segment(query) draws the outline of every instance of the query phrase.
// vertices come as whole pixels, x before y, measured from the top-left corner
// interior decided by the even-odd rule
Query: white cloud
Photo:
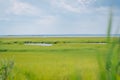
[[[34,22],[37,24],[43,27],[53,26],[53,25],[57,23],[57,20],[55,16],[47,16],[43,17],[39,19],[36,21]]]
[[[51,2],[53,6],[64,9],[65,10],[73,12],[79,12],[78,9],[69,4],[66,3],[65,0],[52,0]]]
[[[30,14],[35,15],[41,12],[40,11],[40,10],[32,5],[28,3],[17,1],[19,0],[11,0],[11,5],[9,9],[8,8],[7,13],[11,13],[17,15],[29,15]]]
[[[104,15],[109,16],[109,15],[111,8],[112,7],[104,6],[99,6],[101,7],[96,7],[92,9],[96,14]],[[114,16],[119,16],[120,14],[120,9],[113,7],[112,10]]]
[[[63,1],[61,2],[62,8],[66,9],[70,11],[77,12],[77,9],[68,4],[67,4]]]
[[[81,4],[79,5],[86,6],[87,6],[95,2],[97,0],[76,0]]]
[[[73,12],[76,13],[81,13],[88,12],[91,4],[92,4],[97,0],[71,0],[71,4],[70,1],[64,0],[52,0],[51,2],[53,6],[63,9],[67,11]],[[68,2],[69,2],[69,3],[68,4]]]
[[[104,15],[108,15],[110,10],[110,9],[111,8],[107,7],[99,6],[101,7],[97,7],[92,10],[98,14]]]

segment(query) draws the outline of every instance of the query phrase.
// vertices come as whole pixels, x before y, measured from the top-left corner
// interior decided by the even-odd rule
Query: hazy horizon
[[[23,34],[21,35],[0,35],[0,37],[107,37],[107,34],[40,34],[34,35],[36,34],[31,34],[25,35],[27,34]],[[111,37],[120,37],[120,34],[111,34]]]

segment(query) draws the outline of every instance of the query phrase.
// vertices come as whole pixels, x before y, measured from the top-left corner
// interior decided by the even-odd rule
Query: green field
[[[8,79],[6,80],[103,80],[105,76],[107,78],[106,63],[107,54],[109,50],[108,45],[106,42],[106,38],[98,37],[90,37],[86,38],[86,37],[81,38],[75,37],[77,38],[0,38],[0,60],[2,64],[1,65],[4,63],[4,64],[12,60],[14,63],[14,65],[12,69],[7,77]],[[28,43],[42,43],[53,44],[52,46],[48,46],[28,45],[24,45]],[[120,80],[120,68],[115,75],[117,80]],[[117,48],[119,47],[119,43],[115,48],[114,46],[114,54],[118,53],[117,52]],[[116,59],[117,58],[113,59],[116,60]]]

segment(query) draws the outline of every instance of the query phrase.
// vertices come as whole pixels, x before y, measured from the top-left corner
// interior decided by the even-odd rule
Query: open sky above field
[[[112,0],[114,1],[106,0],[0,0],[0,35],[28,35],[35,34],[33,35],[44,34],[105,34],[107,30],[107,26],[109,17],[110,7],[111,5],[115,5],[113,7],[114,16],[113,17],[113,29],[112,33],[116,33],[117,27],[120,26],[119,24],[120,22],[120,0]]]

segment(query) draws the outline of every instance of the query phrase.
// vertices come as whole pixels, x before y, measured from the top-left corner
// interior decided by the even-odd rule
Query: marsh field
[[[8,37],[10,38],[0,38],[0,80],[120,80],[120,64],[118,64],[119,50],[118,51],[119,45],[117,43],[115,47],[110,49],[107,42],[106,41],[106,37],[60,37],[52,38],[54,37],[42,38],[12,38]],[[112,52],[111,55],[115,57],[111,58],[113,64],[108,64],[106,65],[108,57],[108,52]],[[112,73],[110,77],[109,67],[110,67]],[[112,38],[112,42],[116,40],[116,38]],[[109,43],[110,46],[113,43]],[[112,69],[110,66],[113,66]],[[113,76],[115,77],[113,79],[112,75]]]

